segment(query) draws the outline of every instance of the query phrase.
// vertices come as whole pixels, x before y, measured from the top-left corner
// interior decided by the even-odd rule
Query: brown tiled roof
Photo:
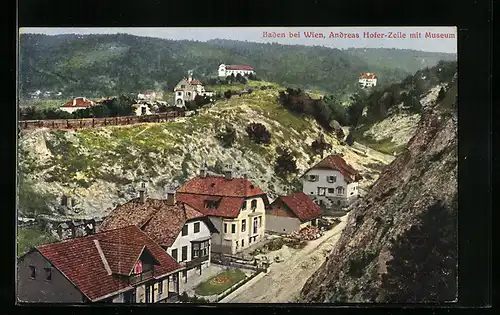
[[[359,78],[362,79],[375,79],[377,78],[375,74],[369,73],[362,73]]]
[[[226,65],[226,69],[229,70],[246,70],[251,71],[254,69],[250,66],[242,65]]]
[[[207,216],[218,216],[222,217],[233,218],[237,217],[245,199],[246,198],[240,197],[222,197],[214,198],[214,196],[194,194],[184,193],[177,193],[177,200],[182,202],[192,207]],[[218,201],[218,205],[216,209],[210,209],[205,207],[205,201]]]
[[[202,177],[196,176],[185,183],[176,191],[179,193],[186,193],[215,196],[228,197],[249,197],[263,195],[265,194],[260,188],[255,185],[249,180],[245,178],[234,178],[228,180],[220,176],[212,176]]]
[[[276,200],[281,200],[297,217],[302,222],[306,222],[312,220],[321,216],[322,212],[318,205],[315,204],[304,192],[299,192],[294,194],[286,196],[281,196]]]
[[[358,171],[351,166],[347,164],[345,160],[339,155],[330,155],[315,165],[303,174],[308,172],[309,170],[314,169],[327,169],[338,170],[344,177],[347,182],[356,181],[362,179],[362,178]]]
[[[95,105],[95,103],[83,97],[78,97],[73,99],[66,101],[68,102],[61,106],[64,107],[84,107],[82,108],[90,107]]]
[[[105,219],[100,227],[102,231],[119,228],[125,226],[134,225],[142,229],[156,242],[162,246],[170,247],[173,243],[180,232],[186,221],[205,216],[203,214],[178,201],[174,206],[169,206],[166,200],[153,199],[147,198],[143,204],[138,197],[114,209],[109,216]]]
[[[143,248],[150,252],[159,265],[154,267],[155,279],[182,269],[184,268],[180,265],[145,233],[135,226],[129,226],[123,228],[107,231],[84,237],[38,247],[37,250],[48,260],[91,301],[95,301],[127,288],[131,288],[126,277],[120,276],[115,274],[109,275],[94,241],[97,239],[112,272],[125,272],[138,258],[138,249]],[[121,244],[115,248],[112,244]],[[123,263],[123,267],[118,266]]]
[[[201,81],[197,80],[191,80],[193,81],[189,82],[190,84],[197,85],[201,85],[202,84]]]

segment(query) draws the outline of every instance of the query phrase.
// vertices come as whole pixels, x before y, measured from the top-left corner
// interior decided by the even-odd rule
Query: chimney
[[[144,203],[146,199],[146,183],[144,182],[142,182],[139,189],[140,203]]]
[[[228,164],[226,164],[223,171],[225,175],[225,179],[227,180],[231,180],[232,178],[232,165]]]
[[[207,167],[206,163],[203,163],[201,167],[200,168],[200,177],[205,178],[206,178],[207,174]]]
[[[172,186],[168,186],[166,190],[167,198],[167,205],[172,206],[176,204],[176,194],[175,187]]]

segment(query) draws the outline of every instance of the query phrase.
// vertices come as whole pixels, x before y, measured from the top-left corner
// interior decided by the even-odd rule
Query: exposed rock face
[[[454,106],[456,91],[456,82],[452,82],[444,100],[438,104],[429,105],[425,107],[416,132],[409,142],[407,149],[396,158],[390,165],[386,167],[365,198],[354,204],[346,226],[339,241],[327,260],[303,287],[299,302],[319,303],[324,302],[391,302],[384,292],[383,278],[388,277],[392,269],[388,268],[395,252],[395,240],[405,238],[409,229],[422,225],[421,218],[439,203],[439,211],[445,211],[450,221],[455,222],[457,211],[457,193],[458,189],[457,174],[458,163],[457,144],[457,114]],[[416,259],[408,264],[417,265],[424,262]],[[357,261],[357,271],[352,268]],[[417,283],[420,275],[416,274]]]

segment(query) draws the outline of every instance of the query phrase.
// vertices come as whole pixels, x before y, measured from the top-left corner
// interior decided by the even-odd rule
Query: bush
[[[348,145],[351,146],[354,144],[354,139],[352,133],[349,133],[346,138],[346,140],[345,140]]]
[[[285,148],[278,148],[281,152],[279,155],[276,159],[274,168],[275,174],[282,177],[286,177],[292,174],[297,173],[298,170],[295,159],[292,155],[291,151]]]
[[[227,148],[232,147],[236,139],[236,129],[231,126],[226,124],[225,131],[220,133],[216,136],[219,140],[221,144],[224,148]]]
[[[228,91],[224,92],[224,96],[226,99],[230,99],[232,95],[232,91],[230,90],[226,90]]]
[[[327,150],[331,150],[332,149],[332,145],[321,140],[314,140],[311,145],[311,150],[316,154],[320,154]]]
[[[258,144],[269,144],[271,141],[271,135],[270,133],[264,125],[260,123],[252,123],[247,126],[246,131],[250,139],[254,142]]]

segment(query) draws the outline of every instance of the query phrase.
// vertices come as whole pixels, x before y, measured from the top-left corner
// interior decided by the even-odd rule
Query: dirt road
[[[289,260],[279,263],[272,264],[268,273],[258,281],[244,290],[238,295],[225,303],[286,303],[293,302],[297,299],[301,289],[309,277],[321,266],[339,238],[342,231],[345,226],[347,215],[340,218],[341,222],[331,230],[317,240],[309,242],[303,249],[297,250],[292,250],[292,255]]]

